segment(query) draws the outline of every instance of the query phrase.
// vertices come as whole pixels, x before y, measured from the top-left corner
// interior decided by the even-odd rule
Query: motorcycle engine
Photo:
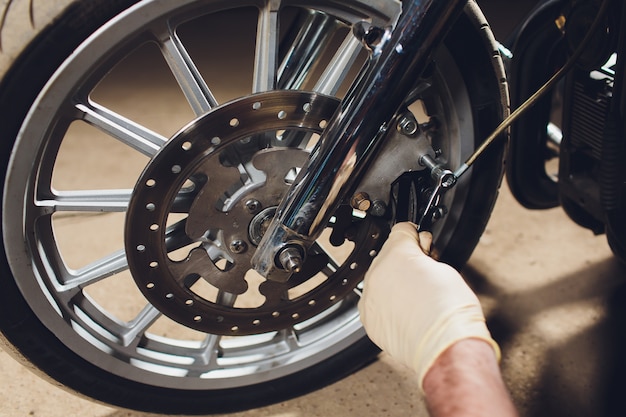
[[[619,202],[622,187],[621,174],[621,128],[617,122],[618,118],[612,115],[612,102],[616,77],[617,56],[613,34],[607,21],[606,31],[602,31],[592,40],[589,53],[584,54],[575,68],[566,78],[563,85],[562,126],[563,138],[560,146],[559,165],[559,184],[561,205],[570,217],[579,224],[590,229],[599,234],[605,231],[605,216],[607,210],[616,209]],[[596,16],[588,8],[590,2],[586,2],[585,6],[571,11],[566,32],[566,40],[572,50],[581,42],[580,35],[586,33],[583,29],[589,25],[589,16]]]
[[[567,79],[563,100],[563,139],[560,149],[559,180],[562,204],[570,216],[579,223],[599,233],[603,232],[603,209],[601,201],[600,182],[602,168],[603,146],[605,133],[609,133],[608,122],[609,109],[614,85],[613,56],[602,69],[590,71],[576,70],[574,74]]]

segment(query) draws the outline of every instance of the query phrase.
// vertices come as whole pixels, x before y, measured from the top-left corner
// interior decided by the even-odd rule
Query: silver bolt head
[[[398,127],[403,134],[409,136],[414,136],[418,132],[419,126],[417,121],[411,116],[403,116],[398,123]]]
[[[242,253],[246,251],[248,246],[246,242],[242,240],[237,239],[237,240],[232,241],[229,246],[231,251],[236,254],[238,254]]]
[[[286,247],[281,251],[279,255],[279,259],[280,263],[285,270],[292,273],[297,273],[302,270],[303,262],[302,256],[299,250],[294,247]]]
[[[260,202],[258,200],[254,199],[249,199],[251,200],[246,201],[245,206],[247,210],[250,214],[255,214],[259,212],[262,206]]]

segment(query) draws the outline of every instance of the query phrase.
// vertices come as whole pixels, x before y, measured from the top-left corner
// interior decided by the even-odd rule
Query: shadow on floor
[[[496,300],[488,314],[488,325],[503,351],[503,374],[521,414],[536,417],[577,417],[602,416],[609,417],[626,416],[626,356],[626,292],[625,267],[613,258],[591,264],[587,268],[561,278],[547,285],[521,292],[504,293],[469,265],[463,273],[475,290]]]

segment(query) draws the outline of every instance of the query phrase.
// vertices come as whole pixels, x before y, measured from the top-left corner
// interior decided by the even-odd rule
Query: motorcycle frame
[[[394,117],[404,104],[407,94],[430,63],[432,55],[447,33],[447,29],[462,12],[466,2],[462,0],[408,0],[403,3],[403,10],[394,28],[365,28],[360,35],[362,41],[370,51],[370,59],[365,69],[350,88],[348,94],[322,134],[318,146],[279,206],[276,214],[259,245],[251,261],[254,269],[268,279],[282,282],[286,282],[304,258],[308,249],[319,236],[337,208],[352,192],[357,180],[375,158],[385,138],[385,133],[393,127]],[[293,268],[286,268],[290,263]]]

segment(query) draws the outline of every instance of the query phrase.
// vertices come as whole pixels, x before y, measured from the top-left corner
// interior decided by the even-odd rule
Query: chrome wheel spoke
[[[278,13],[281,1],[279,0],[268,0],[265,5],[260,11],[258,20],[254,68],[253,93],[268,91],[274,89],[276,85],[278,52],[278,42],[279,30]]]
[[[137,317],[130,322],[128,324],[119,335],[123,345],[126,347],[139,344],[139,340],[161,315],[161,312],[152,305],[148,304],[142,310]]]
[[[228,307],[232,307],[235,303],[237,298],[237,294],[232,294],[227,292],[221,291],[218,294],[216,302],[220,305]]]
[[[299,338],[296,330],[292,327],[281,330],[276,337],[291,351],[296,350],[302,346],[299,342]]]
[[[220,347],[219,343],[223,336],[217,335],[208,335],[205,340],[195,357],[196,359],[196,363],[209,369],[217,367],[217,360],[220,353]]]
[[[83,120],[134,149],[151,158],[162,146],[168,139],[120,115],[105,107],[93,102],[87,103],[80,103],[75,106],[79,113],[78,118]]]
[[[178,371],[176,376],[192,378],[199,378],[211,371],[218,368],[218,358],[221,352],[219,344],[221,337],[213,335],[207,336],[203,342],[180,346],[173,345],[170,340],[150,334],[146,334],[141,340],[137,347],[137,351],[143,356],[143,360],[149,363],[148,366],[152,365],[176,368]]]
[[[125,253],[123,250],[119,250],[88,265],[76,271],[64,275],[60,282],[66,289],[70,289],[88,286],[128,269]]]
[[[81,212],[118,212],[125,211],[128,205],[132,191],[130,190],[86,190],[84,191],[56,191],[53,199],[43,199],[38,201],[37,205],[43,208],[46,208],[48,212],[62,212],[66,211]]]
[[[360,41],[350,32],[344,40],[340,47],[316,84],[313,90],[323,94],[332,95],[336,94],[352,68],[362,48]]]
[[[161,51],[181,89],[195,114],[198,116],[205,113],[218,104],[216,100],[180,39],[174,31],[168,31],[168,35],[165,39],[161,41]]]
[[[114,345],[116,350],[129,352],[128,347],[133,344],[128,341],[133,340],[129,337],[124,338],[130,327],[126,324],[114,319],[105,313],[96,305],[82,292],[78,292],[72,297],[71,302],[72,308],[68,319],[80,323],[82,331],[89,334],[94,341],[97,340],[100,345]]]

